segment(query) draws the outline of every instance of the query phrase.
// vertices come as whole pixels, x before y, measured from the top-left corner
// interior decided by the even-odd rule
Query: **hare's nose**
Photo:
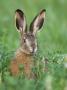
[[[29,52],[33,54],[34,52],[34,48],[31,48],[33,49]]]
[[[34,51],[34,49],[30,50],[31,53],[35,52]]]

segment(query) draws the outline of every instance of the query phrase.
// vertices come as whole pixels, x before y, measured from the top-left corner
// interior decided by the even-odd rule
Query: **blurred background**
[[[64,63],[65,61],[67,64],[67,57],[65,57],[63,58],[64,54],[65,56],[67,52],[67,0],[0,0],[0,60],[2,60],[1,54],[4,58],[4,55],[7,56],[3,53],[10,51],[8,52],[12,51],[16,51],[16,50],[20,45],[20,35],[17,31],[15,25],[15,10],[18,9],[22,9],[25,14],[27,21],[28,25],[30,25],[30,24],[33,19],[40,11],[40,10],[45,9],[46,9],[46,17],[45,22],[42,29],[41,28],[41,32],[38,32],[37,35],[38,42],[41,57],[42,56],[48,56],[48,54],[49,54],[51,58],[50,59],[50,63],[49,67],[52,75],[56,75],[53,77],[52,76],[48,74],[48,76],[46,78],[48,78],[48,80],[46,79],[46,83],[49,84],[50,84],[50,83],[52,79],[52,77],[55,83],[53,83],[53,90],[67,90],[67,86],[66,88],[67,83],[66,83],[67,81],[65,81],[67,76],[66,75],[67,69],[64,69],[62,64],[63,60],[61,59],[64,59]],[[51,59],[57,61],[58,61],[58,65],[57,63],[55,64],[54,62],[54,65],[51,61]],[[54,56],[57,54],[61,55],[61,56],[53,58],[51,57]],[[49,89],[47,86],[46,90],[52,90],[51,85]],[[35,89],[38,90],[45,90],[42,88],[40,89]],[[2,66],[0,63],[0,67]],[[23,90],[27,90],[29,89],[25,89]],[[9,90],[13,90],[14,89],[11,89]],[[40,86],[42,84],[41,82]],[[16,89],[14,90],[18,90],[18,89]],[[20,88],[19,90],[22,90]],[[56,76],[56,80],[55,78]],[[30,88],[29,90],[31,90]],[[35,90],[34,88],[33,90]]]

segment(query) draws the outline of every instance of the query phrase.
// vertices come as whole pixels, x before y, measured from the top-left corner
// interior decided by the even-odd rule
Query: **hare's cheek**
[[[23,48],[25,51],[29,49],[28,48],[26,44],[23,44]]]
[[[32,48],[28,45],[27,44],[25,45],[24,46],[25,51],[29,52],[32,51]]]

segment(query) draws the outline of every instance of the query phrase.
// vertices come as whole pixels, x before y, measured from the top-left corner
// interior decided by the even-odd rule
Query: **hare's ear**
[[[34,19],[30,25],[30,32],[31,32],[35,35],[37,31],[37,30],[41,29],[42,26],[44,22],[45,14],[46,10],[44,8]]]
[[[15,12],[15,14],[16,26],[18,30],[19,31],[24,33],[26,29],[26,20],[24,14],[21,10],[17,9]]]

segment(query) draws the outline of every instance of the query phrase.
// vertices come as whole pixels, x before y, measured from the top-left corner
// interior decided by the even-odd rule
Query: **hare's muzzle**
[[[30,52],[31,54],[35,54],[37,50],[37,46],[36,49],[34,46]]]

